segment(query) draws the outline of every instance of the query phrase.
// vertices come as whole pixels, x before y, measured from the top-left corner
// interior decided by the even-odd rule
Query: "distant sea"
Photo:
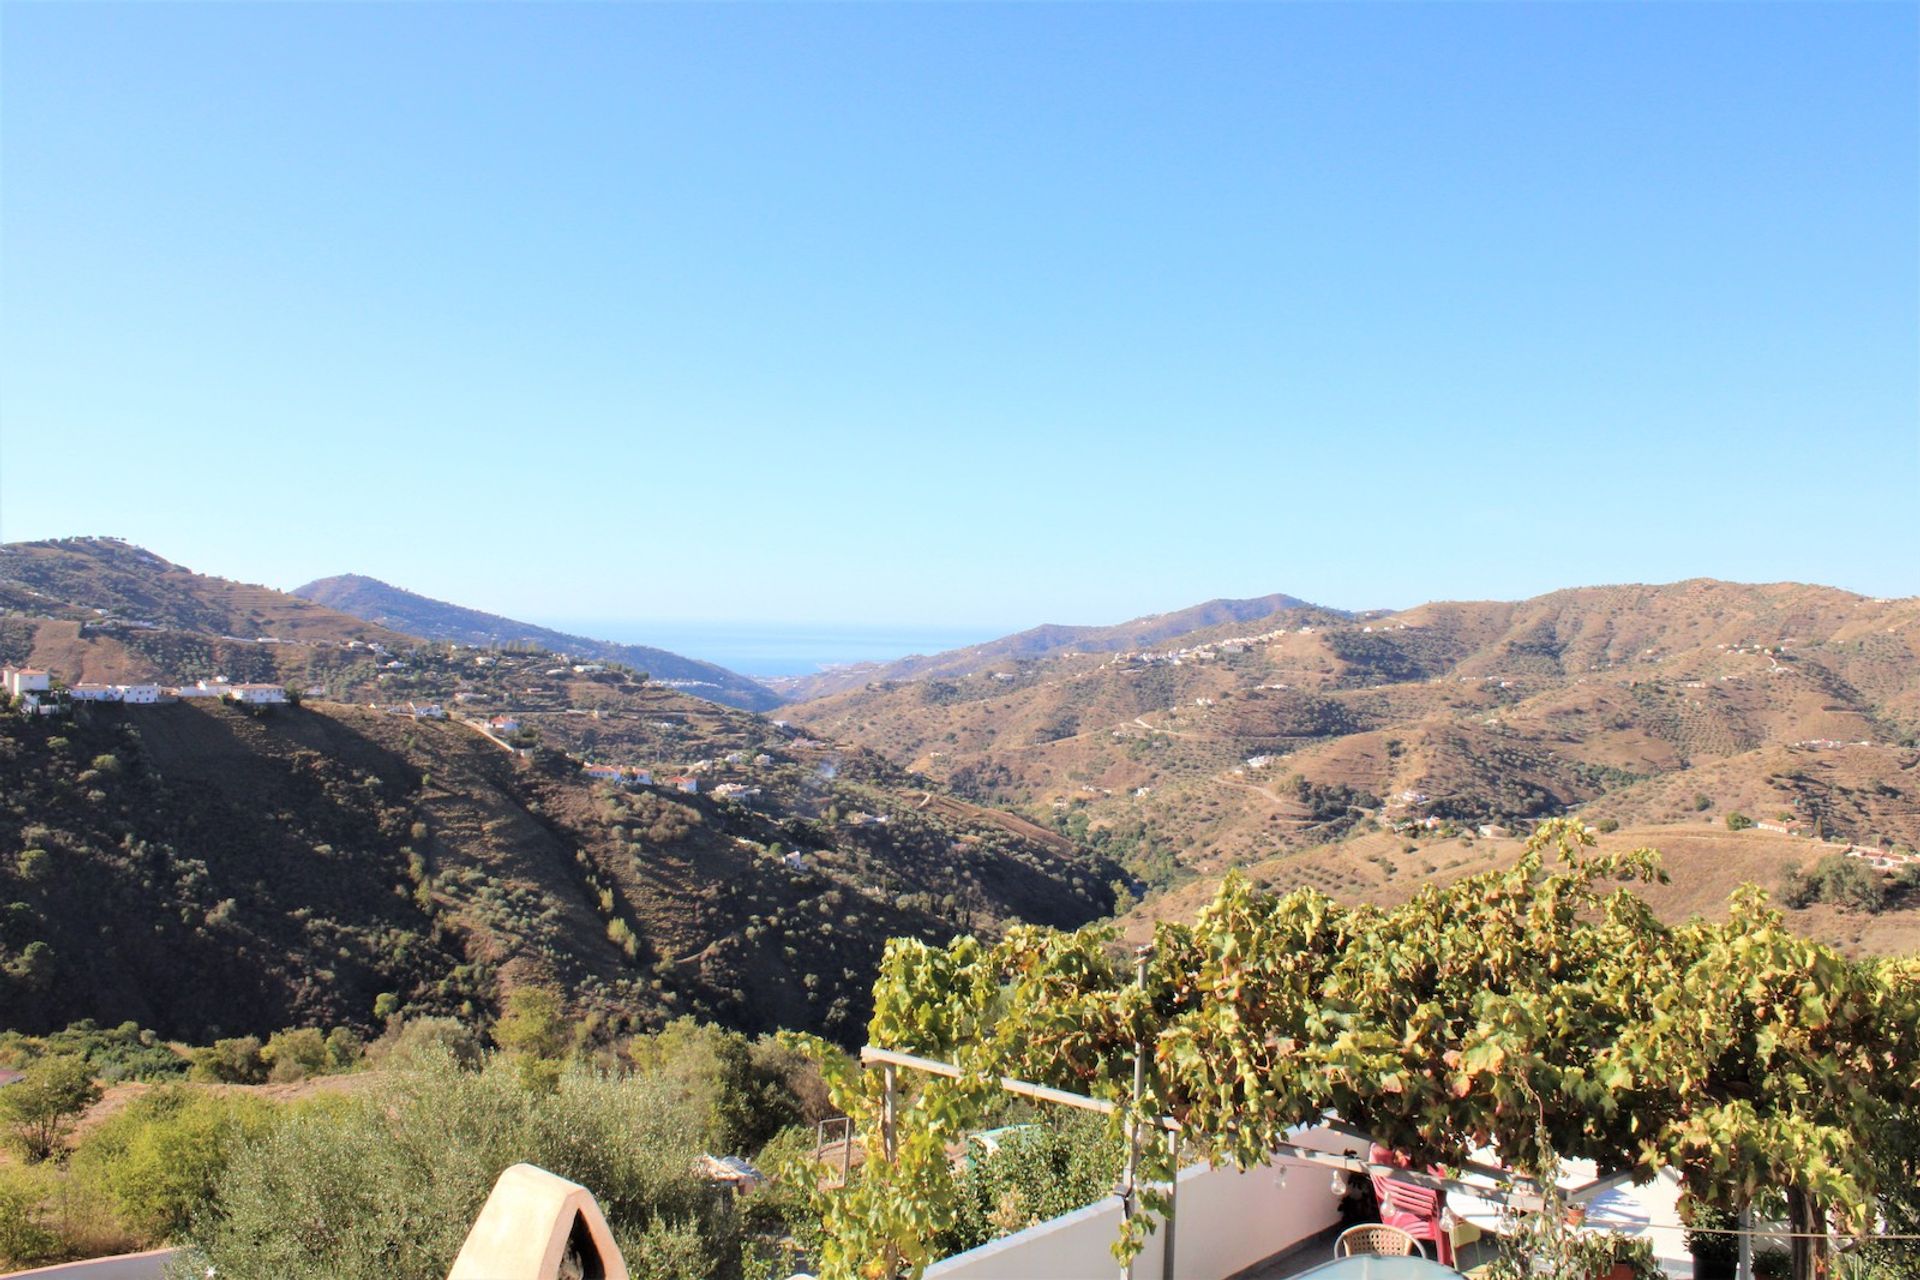
[[[750,677],[809,675],[830,666],[864,662],[887,662],[914,654],[931,654],[980,643],[1008,634],[1019,627],[993,628],[619,621],[620,620],[547,620],[543,624],[568,633],[615,642],[646,645],[717,664]]]

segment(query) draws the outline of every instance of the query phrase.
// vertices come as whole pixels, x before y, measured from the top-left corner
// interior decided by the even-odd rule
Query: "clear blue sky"
[[[1920,593],[1920,49],[1914,4],[1092,6],[14,5],[0,7],[0,538],[119,533],[197,569],[282,586],[349,570],[518,616],[991,624],[1113,620],[1218,596],[1281,591],[1352,607],[1696,576],[1823,581],[1877,594]]]

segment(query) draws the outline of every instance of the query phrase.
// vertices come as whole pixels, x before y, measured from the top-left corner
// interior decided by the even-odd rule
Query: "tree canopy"
[[[1165,1115],[1179,1122],[1185,1154],[1246,1167],[1264,1161],[1289,1130],[1331,1111],[1421,1164],[1455,1166],[1489,1143],[1520,1173],[1544,1174],[1565,1158],[1591,1158],[1603,1168],[1678,1169],[1699,1202],[1739,1209],[1767,1195],[1783,1196],[1810,1220],[1867,1229],[1886,1163],[1870,1147],[1894,1116],[1920,1103],[1920,1002],[1916,963],[1859,962],[1789,932],[1758,889],[1742,890],[1725,923],[1662,924],[1629,886],[1662,877],[1654,851],[1596,853],[1594,832],[1574,819],[1542,823],[1516,866],[1424,889],[1403,906],[1347,908],[1312,890],[1273,896],[1232,875],[1192,925],[1161,923],[1138,974],[1107,927],[1064,933],[1023,927],[992,945],[967,937],[940,948],[905,939],[890,944],[876,989],[871,1043],[957,1063],[961,1079],[928,1081],[896,1099],[892,1161],[875,1160],[844,1189],[824,1197],[826,1274],[882,1276],[919,1269],[956,1209],[946,1147],[972,1124],[1004,1074],[1112,1100],[1117,1134]],[[884,1150],[884,1089],[873,1073],[841,1073],[838,1098],[868,1128],[869,1150]],[[1164,1143],[1143,1146],[1143,1203],[1171,1169]],[[1132,1095],[1134,1043],[1146,1046],[1143,1089]],[[1143,1217],[1120,1252],[1144,1238]]]

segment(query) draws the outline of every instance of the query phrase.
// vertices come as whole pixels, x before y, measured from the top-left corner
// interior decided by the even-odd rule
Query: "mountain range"
[[[1404,886],[1434,874],[1432,860],[1406,850],[1527,827],[1540,817],[1572,811],[1640,832],[1755,820],[1754,840],[1799,841],[1781,866],[1855,845],[1884,849],[1920,844],[1920,599],[1875,600],[1823,586],[1694,582],[1572,589],[1518,602],[1444,602],[1357,616],[1301,609],[1109,652],[1078,645],[1024,657],[985,645],[977,662],[941,659],[873,673],[866,681],[789,705],[783,713],[818,734],[868,747],[979,802],[1016,810],[1122,860],[1147,894],[1236,866],[1272,866],[1283,881],[1322,884],[1306,871],[1347,864],[1360,846]]]
[[[487,647],[533,647],[588,660],[620,663],[646,673],[652,680],[728,705],[751,710],[767,710],[783,700],[765,686],[725,668],[653,647],[590,639],[436,600],[362,575],[346,574],[313,581],[293,589],[293,595],[409,635]]]
[[[198,1041],[292,1025],[376,1025],[391,1013],[482,1017],[524,984],[558,987],[579,1014],[643,1028],[689,1012],[751,1031],[796,1026],[857,1040],[881,946],[889,936],[946,937],[1026,921],[1073,926],[1111,911],[1120,868],[1054,831],[963,799],[864,750],[810,737],[753,713],[689,695],[615,663],[583,662],[525,642],[495,650],[409,636],[289,594],[202,576],[123,542],[77,538],[0,550],[0,662],[46,668],[59,683],[226,680],[287,684],[294,704],[252,709],[207,700],[140,706],[74,701],[60,717],[0,713],[0,1003],[9,1027],[41,1031],[85,1016]]]
[[[751,1030],[794,1025],[856,1040],[884,939],[1088,921],[1124,907],[1128,929],[1187,910],[1219,875],[1240,868],[1271,887],[1309,886],[1349,900],[1387,901],[1513,857],[1533,819],[1576,810],[1621,839],[1668,848],[1673,881],[1654,905],[1668,914],[1717,909],[1740,878],[1775,885],[1849,848],[1890,860],[1920,843],[1920,599],[1878,600],[1815,585],[1693,582],[1572,589],[1518,602],[1439,602],[1399,611],[1341,612],[1284,595],[1217,601],[1110,627],[1044,627],[948,653],[822,674],[773,719],[725,702],[776,697],[709,663],[535,628],[349,576],[287,593],[198,574],[123,541],[66,539],[0,547],[0,662],[48,668],[61,682],[249,680],[287,684],[299,702],[263,711],[203,702],[145,707],[74,704],[65,718],[0,715],[0,997],[20,1027],[127,1018],[192,1040],[310,1022],[373,1025],[378,1010],[475,1016],[528,982],[564,988],[580,1013],[649,1027],[688,1011]],[[1813,899],[1795,905],[1795,925],[1854,949],[1897,950],[1920,944],[1920,891],[1876,867],[1885,887],[1872,910]]]

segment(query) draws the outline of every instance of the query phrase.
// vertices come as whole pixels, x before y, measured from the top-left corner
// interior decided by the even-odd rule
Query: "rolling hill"
[[[581,659],[621,663],[646,673],[653,679],[701,697],[750,710],[768,710],[783,700],[766,686],[719,666],[647,646],[623,644],[577,636],[436,600],[365,576],[349,574],[320,579],[294,589],[293,595],[392,629],[428,639],[491,647],[532,646]]]
[[[1141,892],[1382,830],[1414,832],[1512,826],[1573,809],[1635,827],[1693,823],[1735,811],[1805,834],[1875,845],[1920,845],[1920,600],[1874,600],[1821,586],[1696,582],[1574,589],[1519,602],[1440,602],[1392,613],[1207,628],[1168,645],[1103,653],[1069,652],[975,668],[935,660],[928,675],[874,680],[790,707],[786,713],[819,734],[868,746],[980,803],[1006,805],[1103,849],[1132,867]]]
[[[193,1041],[295,1024],[374,1026],[375,1007],[479,1017],[524,983],[554,984],[581,1013],[643,1027],[691,1012],[748,1030],[806,1026],[846,1040],[858,1036],[879,951],[888,936],[944,937],[1023,921],[1077,925],[1110,912],[1120,868],[1051,829],[970,801],[873,753],[808,736],[757,714],[686,694],[616,663],[577,662],[524,642],[503,650],[418,639],[294,596],[197,575],[125,543],[90,539],[8,547],[0,592],[0,662],[46,667],[59,683],[225,680],[282,682],[298,695],[295,705],[249,709],[204,702],[135,706],[75,702],[56,719],[0,711],[0,1000],[8,1026],[37,1031],[83,1017],[140,1024]],[[587,763],[628,769],[619,781],[593,777]]]
[[[994,666],[1076,654],[1091,654],[1148,649],[1178,640],[1191,645],[1210,636],[1244,630],[1248,624],[1297,625],[1303,622],[1343,620],[1352,616],[1279,593],[1251,599],[1216,599],[1175,612],[1149,615],[1114,625],[1072,625],[1046,624],[991,641],[935,655],[916,655],[888,663],[851,664],[808,676],[783,678],[770,682],[794,701],[810,700],[873,682],[971,674]]]
[[[691,1012],[750,1031],[805,1026],[842,1039],[858,1036],[879,951],[888,936],[945,937],[1017,921],[1078,925],[1110,910],[1115,868],[1054,833],[949,796],[864,753],[798,744],[744,712],[726,727],[753,754],[701,774],[734,782],[734,795],[687,794],[673,785],[614,785],[585,776],[575,758],[545,747],[518,755],[464,724],[315,701],[254,711],[204,702],[154,706],[76,705],[65,719],[0,715],[0,902],[0,1003],[12,1028],[42,1031],[85,1016],[113,1024],[125,1019],[192,1041],[292,1025],[373,1025],[381,995],[404,1011],[476,1017],[528,982],[561,988],[578,1011],[642,1028]],[[656,690],[691,714],[713,705]]]
[[[135,545],[111,538],[78,537],[0,545],[0,611],[129,629],[162,629],[256,643],[262,638],[301,644],[375,641],[391,645],[411,642],[410,636],[271,588],[198,574]]]

